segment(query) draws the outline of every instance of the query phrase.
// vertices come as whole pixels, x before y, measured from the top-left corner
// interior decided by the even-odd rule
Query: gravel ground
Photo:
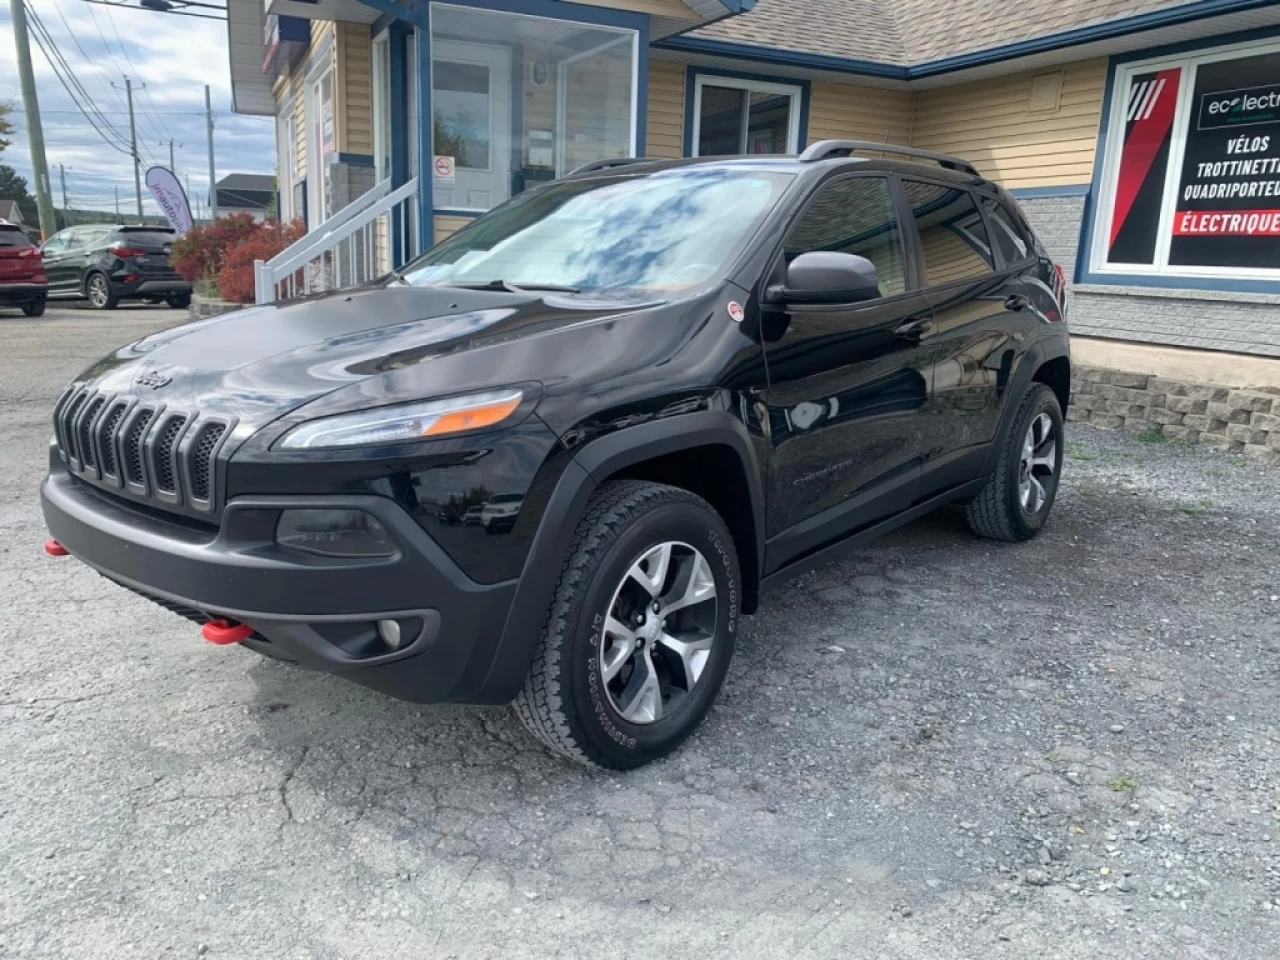
[[[677,756],[626,776],[590,773],[539,752],[504,710],[405,706],[335,680],[202,643],[191,625],[112,586],[76,562],[45,559],[37,497],[52,399],[82,362],[173,317],[143,311],[0,321],[0,527],[0,864],[0,957],[485,958],[733,957],[738,958],[1276,958],[1280,934],[1280,722],[1278,718],[1280,472],[1224,456],[1071,425],[1066,480],[1050,528],[1032,545],[1001,546],[972,539],[955,513],[939,514],[770,594],[761,613],[746,621],[725,692],[703,728]]]

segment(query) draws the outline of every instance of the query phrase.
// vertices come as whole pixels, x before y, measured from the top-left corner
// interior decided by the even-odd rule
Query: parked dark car
[[[939,507],[959,502],[977,535],[1010,542],[1033,538],[1046,524],[1058,489],[1070,376],[1063,279],[1008,194],[956,158],[876,144],[828,140],[795,157],[608,162],[530,190],[477,220],[399,272],[357,289],[254,309],[153,334],[85,369],[58,400],[43,503],[54,555],[66,550],[120,584],[200,624],[206,638],[323,670],[414,702],[513,703],[529,731],[555,751],[585,763],[630,769],[673,750],[705,716],[727,672],[742,616],[755,610],[763,589]]]
[[[192,285],[178,274],[170,265],[170,252],[176,234],[168,227],[95,224],[70,227],[49,238],[43,246],[51,299],[86,299],[97,309],[114,309],[121,300],[141,300],[154,303],[167,302],[171,307],[186,308],[191,303]]]
[[[38,317],[44,313],[47,293],[47,280],[40,250],[20,226],[0,221],[0,305],[19,307],[27,317]]]

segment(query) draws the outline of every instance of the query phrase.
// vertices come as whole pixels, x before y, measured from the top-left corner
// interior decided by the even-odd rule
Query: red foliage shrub
[[[171,261],[175,270],[187,281],[194,283],[205,277],[216,277],[221,269],[227,252],[243,240],[261,230],[262,226],[249,213],[239,213],[219,219],[208,225],[195,225],[184,235],[173,243]]]
[[[253,303],[255,299],[255,287],[254,266],[256,260],[268,261],[302,237],[306,231],[300,219],[284,224],[274,221],[269,221],[259,225],[257,229],[227,251],[217,276],[217,282],[220,295],[224,300],[237,303]]]

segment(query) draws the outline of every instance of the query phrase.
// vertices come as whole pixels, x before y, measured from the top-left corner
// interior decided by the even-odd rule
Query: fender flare
[[[622,429],[592,441],[576,451],[553,490],[524,566],[489,670],[473,703],[497,704],[511,701],[523,686],[540,632],[548,613],[559,577],[578,526],[595,491],[609,477],[641,462],[696,447],[716,445],[728,446],[740,459],[750,496],[755,529],[756,580],[758,584],[764,549],[764,497],[758,463],[743,423],[725,411],[699,411]]]
[[[1069,359],[1070,351],[1065,343],[1059,344],[1047,337],[1028,346],[1014,374],[1012,383],[1006,391],[1005,409],[1002,413],[995,441],[991,446],[984,468],[984,476],[994,472],[1001,447],[1000,441],[1012,427],[1018,406],[1017,401],[1029,387],[1037,371],[1047,362],[1065,357]]]

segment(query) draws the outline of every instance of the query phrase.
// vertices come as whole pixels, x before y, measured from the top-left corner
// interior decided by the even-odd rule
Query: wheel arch
[[[1012,383],[1004,395],[1004,410],[984,468],[984,474],[990,474],[995,468],[998,458],[1001,440],[1012,427],[1020,399],[1032,383],[1042,383],[1053,390],[1058,399],[1065,419],[1070,393],[1070,366],[1069,347],[1065,337],[1060,341],[1047,338],[1031,344],[1016,368]]]
[[[105,270],[97,266],[93,266],[84,270],[80,285],[82,296],[87,299],[89,295],[88,291],[90,280],[94,275],[101,275],[106,281],[110,290],[111,281],[110,277]]]
[[[700,411],[621,429],[590,442],[575,451],[550,498],[521,575],[493,661],[476,702],[503,703],[513,699],[524,683],[539,631],[546,618],[565,559],[590,498],[601,485],[615,479],[643,479],[685,488],[709,501],[718,510],[733,535],[743,576],[743,613],[752,613],[758,601],[763,553],[764,498],[760,471],[744,424],[725,411]],[[727,482],[719,488],[707,478],[698,477],[699,469],[725,469]]]
[[[1050,387],[1056,395],[1064,418],[1066,417],[1070,399],[1071,364],[1068,356],[1062,355],[1042,361],[1032,375],[1032,382],[1038,382]]]

